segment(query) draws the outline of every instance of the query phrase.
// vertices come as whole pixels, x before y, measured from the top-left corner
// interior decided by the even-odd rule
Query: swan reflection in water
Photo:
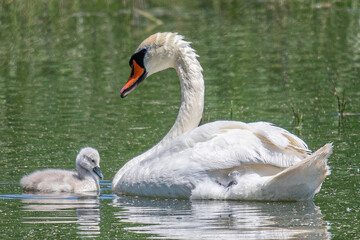
[[[324,220],[320,210],[312,201],[306,202],[283,203],[269,202],[246,202],[224,201],[199,201],[155,199],[120,196],[122,197],[113,200],[113,205],[121,210],[115,213],[115,217],[122,223],[132,223],[137,225],[125,229],[139,233],[147,233],[157,235],[153,238],[184,239],[317,239],[330,239],[330,235],[327,224]]]
[[[99,197],[97,193],[90,192],[83,194],[59,193],[44,193],[23,195],[22,201],[25,203],[23,211],[40,212],[49,212],[49,214],[39,216],[32,214],[23,218],[23,223],[30,224],[66,224],[77,223],[78,234],[89,237],[94,237],[100,234],[100,210]]]

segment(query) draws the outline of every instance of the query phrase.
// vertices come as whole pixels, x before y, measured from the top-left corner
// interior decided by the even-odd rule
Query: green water
[[[128,239],[153,237],[195,239],[359,239],[360,155],[360,15],[360,4],[356,1],[183,1],[17,1],[5,0],[0,3],[0,186],[0,239],[37,238],[74,238],[91,237]],[[117,170],[128,160],[154,145],[166,134],[175,119],[180,101],[179,84],[174,70],[168,70],[150,77],[126,99],[120,99],[119,93],[130,72],[128,60],[139,43],[153,32],[170,31],[182,33],[196,50],[203,68],[206,86],[205,108],[203,122],[221,119],[233,119],[247,122],[260,120],[272,122],[297,134],[314,150],[329,142],[334,143],[334,152],[329,161],[332,171],[312,203],[269,203],[161,200],[119,196],[112,194],[110,183]],[[40,168],[55,168],[74,169],[74,160],[79,149],[86,145],[98,148],[102,159],[101,166],[105,179],[101,182],[102,190],[100,196],[58,195],[23,195],[19,181],[22,176]],[[336,88],[341,101],[346,103],[343,118],[339,116],[338,100],[333,94]]]

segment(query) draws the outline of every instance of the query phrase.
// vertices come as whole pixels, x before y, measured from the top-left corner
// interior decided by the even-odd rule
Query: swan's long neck
[[[180,53],[177,59],[175,67],[180,81],[181,91],[181,103],[177,117],[175,122],[170,130],[167,134],[155,147],[160,147],[165,145],[176,137],[187,131],[197,127],[199,124],[202,116],[204,104],[204,82],[202,74],[202,69],[197,59],[193,49],[189,47],[179,50]]]
[[[189,45],[189,43],[182,40],[179,44],[173,44],[178,47],[169,51],[177,53],[174,67],[179,77],[181,89],[181,103],[177,117],[173,125],[169,131],[161,141],[153,147],[147,151],[135,158],[140,160],[144,159],[155,151],[161,148],[176,137],[187,131],[197,127],[199,124],[202,116],[204,105],[204,82],[202,72],[202,68],[197,58],[198,56],[195,52]]]
[[[163,139],[157,144],[147,151],[128,162],[117,173],[113,180],[113,185],[117,183],[119,179],[125,171],[134,165],[150,156],[153,153],[163,148],[168,143],[176,137],[187,131],[197,127],[199,124],[202,116],[204,105],[204,83],[201,66],[197,58],[198,57],[194,50],[190,47],[189,43],[180,39],[178,43],[173,43],[174,46],[169,48],[169,51],[176,54],[174,67],[179,77],[181,89],[181,103],[177,118],[172,127]]]

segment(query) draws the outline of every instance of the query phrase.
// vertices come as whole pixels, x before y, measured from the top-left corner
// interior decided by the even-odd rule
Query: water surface
[[[359,165],[360,119],[360,5],[355,1],[324,2],[304,1],[185,1],[178,3],[163,1],[1,1],[0,6],[0,160],[1,164],[0,197],[1,239],[32,238],[74,238],[91,237],[135,239],[152,238],[181,239],[197,238],[208,239],[300,239],[359,238],[360,232],[358,221],[360,169]],[[117,170],[127,161],[157,143],[167,132],[175,119],[180,101],[179,84],[174,70],[168,70],[150,77],[126,99],[120,99],[119,92],[130,74],[128,60],[139,43],[153,32],[170,31],[182,33],[196,50],[203,68],[206,86],[205,108],[202,123],[225,118],[249,122],[262,120],[272,122],[297,134],[314,150],[329,142],[334,143],[334,152],[329,161],[332,171],[313,201],[302,203],[287,203],[165,200],[118,196],[111,192],[110,183]],[[76,153],[86,145],[98,148],[102,159],[101,166],[105,177],[100,195],[90,196],[76,195],[32,195],[23,193],[19,181],[23,175],[42,168],[74,169]],[[338,99],[332,94],[337,90],[339,100],[346,103],[342,118],[339,113]]]

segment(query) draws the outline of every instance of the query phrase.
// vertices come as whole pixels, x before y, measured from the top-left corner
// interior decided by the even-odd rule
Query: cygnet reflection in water
[[[81,149],[76,158],[76,166],[77,172],[60,169],[49,169],[39,170],[23,177],[20,182],[24,191],[53,192],[75,192],[96,191],[100,191],[99,178],[103,179],[103,175],[100,169],[100,155],[96,149],[90,147],[86,147]]]
[[[100,225],[100,210],[99,195],[95,192],[71,193],[44,193],[39,192],[23,195],[21,195],[23,205],[22,214],[22,224],[29,224],[39,226],[45,232],[50,228],[49,225],[56,225],[61,224],[63,229],[67,229],[71,232],[75,226],[77,230],[76,232],[78,236],[89,238],[95,238],[99,236],[101,230]]]

